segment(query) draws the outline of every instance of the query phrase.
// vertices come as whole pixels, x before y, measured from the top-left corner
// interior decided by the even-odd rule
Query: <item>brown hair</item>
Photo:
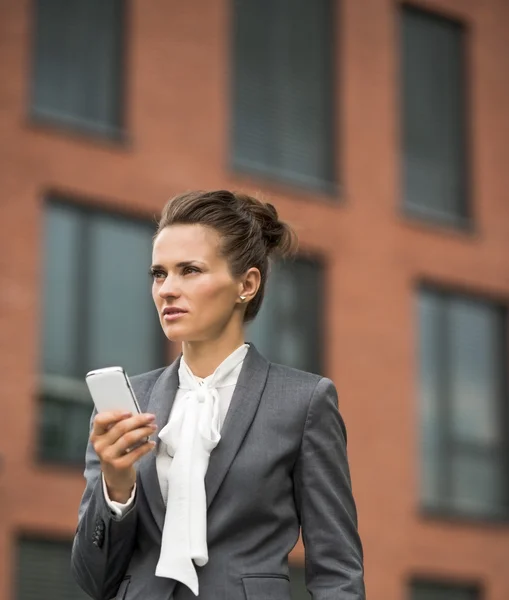
[[[212,228],[218,232],[222,240],[222,254],[228,261],[232,275],[237,278],[252,267],[258,268],[261,275],[261,282],[257,295],[248,303],[245,315],[245,321],[253,320],[259,311],[264,295],[271,259],[274,255],[284,258],[294,255],[297,247],[297,238],[295,232],[285,223],[279,220],[277,210],[272,204],[263,202],[246,194],[220,190],[215,191],[196,191],[184,193],[169,200],[163,209],[156,233],[156,237],[166,227],[176,224],[199,224]]]

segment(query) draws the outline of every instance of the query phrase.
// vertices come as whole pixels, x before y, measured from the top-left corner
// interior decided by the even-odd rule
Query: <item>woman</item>
[[[131,381],[143,414],[101,413],[93,418],[85,475],[87,483],[79,513],[79,523],[73,547],[72,570],[81,587],[96,600],[188,600],[197,595],[206,600],[290,600],[287,556],[298,540],[300,527],[305,545],[307,587],[315,600],[364,600],[362,547],[358,534],[346,452],[346,431],[338,411],[336,387],[328,379],[267,362],[252,345],[244,344],[244,325],[259,312],[268,274],[269,258],[274,254],[289,256],[296,246],[293,231],[279,220],[275,207],[245,195],[216,191],[186,193],[171,200],[164,209],[153,244],[152,295],[166,337],[182,345],[182,355],[169,367],[134,377]]]

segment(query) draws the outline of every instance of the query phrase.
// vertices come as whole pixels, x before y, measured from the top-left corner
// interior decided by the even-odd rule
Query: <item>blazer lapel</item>
[[[156,446],[153,451],[144,456],[140,461],[138,470],[140,479],[143,487],[146,491],[145,496],[158,526],[162,531],[164,525],[165,509],[156,467],[156,458],[160,443],[158,433],[167,424],[172,406],[178,389],[178,371],[180,360],[180,356],[164,371],[154,385],[147,404],[146,412],[156,415],[157,430],[154,435]]]
[[[241,445],[255,416],[267,379],[270,364],[259,353],[251,343],[249,350],[245,358],[221,432],[221,439],[218,445],[211,454],[205,481],[208,509],[212,503]]]

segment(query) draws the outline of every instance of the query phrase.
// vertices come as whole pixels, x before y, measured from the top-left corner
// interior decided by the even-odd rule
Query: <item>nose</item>
[[[160,287],[158,291],[159,296],[164,299],[171,298],[175,298],[180,296],[180,290],[177,283],[177,278],[173,277],[169,273]]]

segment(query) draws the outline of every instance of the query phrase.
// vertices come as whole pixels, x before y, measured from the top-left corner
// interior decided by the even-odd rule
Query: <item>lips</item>
[[[163,315],[166,315],[182,313],[188,312],[178,307],[165,307],[163,311]]]
[[[162,312],[163,318],[172,319],[187,313],[187,311],[178,307],[165,307]]]

